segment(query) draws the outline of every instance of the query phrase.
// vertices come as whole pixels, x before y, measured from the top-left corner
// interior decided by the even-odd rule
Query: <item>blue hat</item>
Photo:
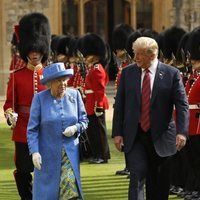
[[[43,78],[40,80],[41,84],[45,85],[47,82],[51,80],[56,79],[63,76],[67,76],[71,77],[73,74],[73,69],[65,69],[64,63],[60,62],[59,63],[55,63],[51,64],[44,68],[43,73]]]

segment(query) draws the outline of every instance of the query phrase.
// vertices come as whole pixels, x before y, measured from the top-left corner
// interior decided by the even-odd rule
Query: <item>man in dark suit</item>
[[[168,169],[167,164],[168,158],[173,155],[185,145],[187,136],[189,115],[188,112],[188,102],[179,72],[177,69],[158,61],[157,57],[158,53],[158,45],[154,39],[147,37],[139,37],[133,44],[133,48],[136,63],[125,68],[122,72],[119,86],[116,97],[113,120],[113,125],[112,134],[116,148],[120,151],[123,149],[127,155],[130,173],[129,196],[129,200],[144,200],[144,185],[146,182],[146,200],[167,200],[169,191]],[[175,106],[176,112],[176,124],[173,118],[173,110]]]

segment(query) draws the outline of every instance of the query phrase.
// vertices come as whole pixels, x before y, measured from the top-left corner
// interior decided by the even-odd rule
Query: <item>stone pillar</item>
[[[79,0],[78,10],[79,16],[79,34],[82,35],[84,34],[84,0]]]
[[[136,30],[137,26],[137,22],[136,24],[137,21],[137,19],[136,10],[137,10],[136,5],[136,0],[130,0],[131,8],[131,26]]]
[[[159,32],[163,30],[164,29],[169,28],[167,27],[171,26],[171,14],[172,4],[172,0],[162,1],[164,0],[152,0],[153,13],[152,20],[152,29],[153,29]]]
[[[0,16],[1,21],[0,24],[0,67],[0,99],[5,99],[6,92],[8,79],[9,75],[9,67],[11,58],[10,43],[12,36],[13,29],[12,28],[12,20],[16,19],[15,18],[14,16],[12,19],[12,15],[14,11],[15,10],[10,10],[9,13],[11,16],[11,18],[10,19],[7,15],[7,11],[4,6],[6,1],[7,0],[3,0],[1,1],[0,2],[0,11],[1,9]]]

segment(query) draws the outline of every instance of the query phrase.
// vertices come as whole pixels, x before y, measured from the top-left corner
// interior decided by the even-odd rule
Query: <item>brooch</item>
[[[68,98],[70,102],[74,103],[75,101],[74,97],[70,95],[68,95]]]
[[[164,72],[160,71],[162,72],[159,72],[159,75],[160,79],[163,79]]]

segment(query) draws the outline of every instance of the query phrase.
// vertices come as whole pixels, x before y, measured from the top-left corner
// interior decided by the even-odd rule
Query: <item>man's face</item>
[[[148,68],[149,66],[150,68],[151,63],[155,56],[153,54],[147,53],[146,49],[142,48],[138,48],[134,50],[134,60],[138,66],[144,69]]]
[[[42,58],[42,54],[38,52],[31,51],[31,53],[30,51],[28,55],[29,61],[30,61],[32,65],[36,65],[41,63]]]
[[[191,62],[193,69],[198,70],[200,70],[200,60],[191,60]]]

